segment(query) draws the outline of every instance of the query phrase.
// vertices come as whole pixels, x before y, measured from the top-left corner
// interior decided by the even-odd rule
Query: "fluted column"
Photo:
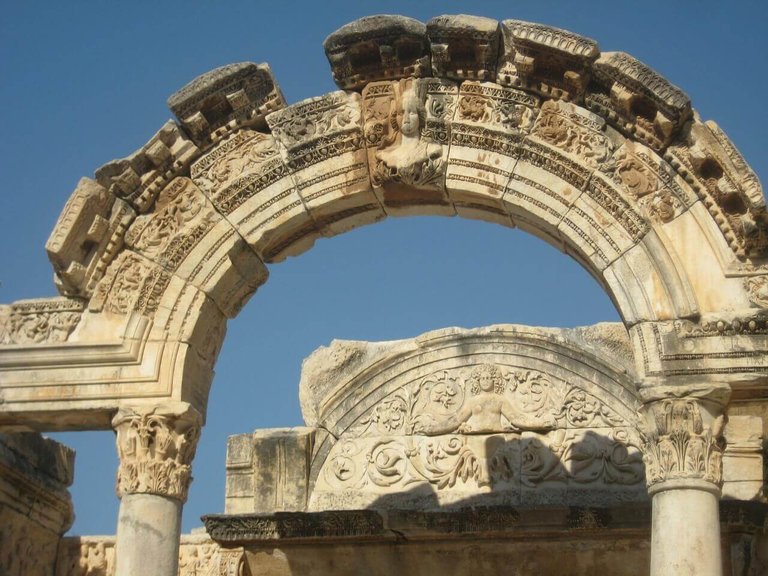
[[[116,557],[116,576],[177,576],[182,506],[186,500],[191,477],[191,466],[200,432],[202,419],[200,414],[185,402],[153,406],[121,408],[113,419],[112,425],[117,435],[116,443],[120,462],[117,478],[117,493],[121,500],[117,530]]]
[[[719,502],[722,483],[722,455],[724,447],[722,432],[724,425],[724,402],[709,398],[687,396],[654,400],[645,404],[641,412],[644,442],[643,450],[648,490],[652,498],[653,511],[651,569],[651,576],[722,576],[722,567],[719,510]]]

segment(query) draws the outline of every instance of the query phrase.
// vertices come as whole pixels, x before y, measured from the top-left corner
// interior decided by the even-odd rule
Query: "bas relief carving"
[[[0,344],[14,344],[23,345],[65,342],[79,323],[85,305],[81,300],[62,298],[19,301],[7,307],[0,306]]]
[[[422,137],[422,133],[427,129],[427,112],[425,106],[427,83],[411,80],[405,80],[393,85],[393,96],[387,116],[389,126],[381,140],[378,149],[375,153],[375,164],[373,168],[372,179],[374,185],[380,186],[389,181],[396,182],[420,188],[441,188],[445,164],[443,156],[443,147],[439,144]],[[439,116],[442,110],[436,105],[434,110]]]
[[[586,165],[594,168],[609,160],[614,150],[614,146],[605,133],[605,121],[600,117],[587,112],[574,105],[564,102],[549,100],[542,104],[540,112],[533,129],[532,135],[566,152],[579,156]]]
[[[70,537],[62,540],[59,550],[55,575],[60,576],[115,576],[115,540],[111,537]],[[193,535],[182,537],[179,549],[179,557],[178,576],[213,576],[226,575],[240,576],[239,568],[242,563],[242,552],[238,555],[236,550],[221,549],[216,543],[206,538]]]
[[[642,460],[633,422],[619,413],[628,411],[613,398],[603,398],[537,371],[483,363],[474,367],[439,371],[400,388],[378,400],[344,432],[329,453],[312,494],[315,507],[327,502],[375,505],[377,499],[398,492],[432,493],[437,502],[448,503],[482,493],[502,494],[510,503],[518,501],[521,490],[542,486],[564,491],[570,486],[613,490],[618,498],[633,499],[644,492]]]

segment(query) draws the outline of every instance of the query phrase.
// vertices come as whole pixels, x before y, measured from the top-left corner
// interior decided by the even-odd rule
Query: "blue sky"
[[[269,62],[289,103],[335,90],[322,48],[323,38],[342,25],[364,15],[399,12],[425,21],[438,14],[467,13],[498,18],[516,18],[558,26],[596,39],[603,51],[621,50],[641,59],[688,93],[703,119],[716,119],[760,176],[768,174],[764,136],[768,123],[763,102],[768,82],[766,12],[762,2],[490,2],[356,1],[336,2],[65,2],[19,2],[5,7],[0,18],[0,105],[5,136],[0,141],[0,167],[4,176],[0,198],[0,302],[55,295],[51,271],[43,247],[63,205],[81,176],[89,175],[112,158],[126,156],[146,142],[170,115],[165,103],[168,96],[197,75],[223,64],[242,61]],[[301,360],[316,348],[336,338],[377,340],[407,338],[428,330],[453,325],[469,327],[505,322],[544,325],[572,326],[619,319],[610,301],[584,270],[555,249],[522,232],[475,221],[442,218],[394,219],[318,243],[308,253],[271,267],[271,278],[230,325],[211,393],[209,413],[194,468],[195,479],[184,515],[184,530],[199,525],[200,514],[223,511],[225,437],[259,428],[301,424],[297,397]],[[74,493],[77,518],[73,534],[114,533],[118,503],[113,490],[117,463],[112,432],[58,435],[79,451]]]

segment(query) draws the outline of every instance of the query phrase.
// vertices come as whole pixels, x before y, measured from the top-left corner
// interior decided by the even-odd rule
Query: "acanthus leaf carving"
[[[654,401],[644,408],[646,423],[640,420],[641,428],[643,457],[646,467],[647,486],[651,488],[671,480],[702,480],[718,487],[722,485],[722,457],[724,449],[724,441],[722,435],[725,420],[723,415],[715,416],[710,423],[705,426],[701,408],[697,400],[688,398]]]
[[[201,416],[193,407],[187,405],[178,409],[161,406],[145,408],[124,408],[119,411],[111,423],[117,434],[116,444],[120,462],[117,478],[117,495],[141,493],[157,494],[184,501],[191,481],[191,468],[201,427]]]

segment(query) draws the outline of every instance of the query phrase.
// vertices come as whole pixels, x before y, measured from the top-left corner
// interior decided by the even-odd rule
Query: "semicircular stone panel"
[[[625,329],[619,324],[606,324],[582,329],[553,329],[503,325],[474,330],[448,329],[397,342],[371,343],[336,341],[329,347],[320,349],[305,362],[301,385],[302,405],[306,423],[328,433],[317,433],[310,470],[311,495],[308,509],[416,507],[421,508],[500,504],[521,505],[552,504],[589,505],[647,499],[636,422],[637,400],[630,366],[624,366],[629,344]]]

